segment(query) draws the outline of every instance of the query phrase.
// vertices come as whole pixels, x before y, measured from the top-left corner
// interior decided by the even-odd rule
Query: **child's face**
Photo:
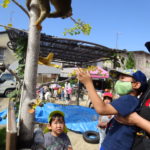
[[[139,89],[141,85],[140,82],[136,82],[133,77],[126,75],[121,75],[120,74],[119,79],[116,83],[114,87],[117,94],[121,95],[122,97],[122,95],[131,94],[131,91],[133,95],[137,94],[135,92],[133,93],[134,90]]]
[[[129,82],[134,82],[134,79],[132,77],[125,75],[120,75],[119,78],[120,81]]]
[[[106,99],[105,98],[104,103],[107,104],[111,103],[110,99]]]
[[[52,135],[57,136],[59,136],[64,130],[65,124],[63,120],[63,118],[59,117],[60,118],[56,117],[51,123],[50,125],[49,123],[49,129],[51,129],[52,133]]]

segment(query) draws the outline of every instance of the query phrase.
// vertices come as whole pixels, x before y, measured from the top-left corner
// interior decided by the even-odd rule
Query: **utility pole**
[[[121,32],[117,32],[116,35],[116,47],[114,48],[118,49],[118,45],[119,35],[122,34]]]

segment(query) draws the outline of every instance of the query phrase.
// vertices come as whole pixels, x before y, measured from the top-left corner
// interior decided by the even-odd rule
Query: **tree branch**
[[[28,33],[28,31],[19,29],[17,28],[7,26],[3,25],[0,24],[0,28],[1,27],[12,29],[17,30]]]
[[[25,12],[28,17],[30,17],[30,16],[27,10],[15,0],[12,0],[12,2],[13,2],[21,9]]]
[[[79,25],[83,27],[84,28],[83,24],[82,24],[78,22],[72,17],[69,18],[74,22],[74,23]]]
[[[78,24],[78,22],[72,17],[69,18],[75,23]]]
[[[5,65],[4,63],[4,66],[11,74],[15,76],[16,80],[19,81],[20,84],[22,84],[22,82],[18,76],[10,69],[9,70],[9,65]]]

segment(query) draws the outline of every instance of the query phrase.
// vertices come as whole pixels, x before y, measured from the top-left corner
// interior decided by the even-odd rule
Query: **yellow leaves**
[[[82,68],[83,71],[87,72],[88,70],[88,72],[97,70],[97,66],[89,66],[86,68]],[[69,76],[76,76],[77,75],[76,71],[77,72],[75,68],[72,73],[69,74]],[[100,71],[101,71],[101,70],[100,69]]]
[[[72,70],[74,71],[67,76],[76,76],[77,74],[76,75],[76,70]]]
[[[28,111],[30,114],[34,113],[35,110],[33,109],[29,109]]]
[[[35,103],[32,104],[31,109],[28,110],[29,113],[34,113],[35,110],[37,106],[39,106],[41,104],[42,100],[37,99],[35,102]]]
[[[65,32],[62,33],[65,35],[69,34],[72,35],[77,35],[81,33],[81,32],[85,35],[89,35],[92,28],[90,25],[91,24],[87,24],[82,21],[79,19],[76,21],[73,19],[73,20],[75,23],[75,27],[73,27],[69,29],[65,29]]]
[[[82,29],[81,27],[82,32],[86,35],[89,35],[92,28],[90,25],[91,24],[83,24]]]
[[[10,3],[10,0],[3,0],[2,4],[0,4],[3,8],[7,8],[9,3]]]
[[[38,64],[49,66],[57,68],[61,68],[62,67],[56,64],[51,64],[52,61],[54,56],[54,53],[49,53],[47,57],[39,57]]]
[[[12,24],[6,24],[8,25],[4,27],[6,30],[10,27],[12,27]]]

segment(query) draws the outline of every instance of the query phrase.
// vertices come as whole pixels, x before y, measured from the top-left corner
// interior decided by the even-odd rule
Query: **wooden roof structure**
[[[41,35],[40,48],[40,56],[42,57],[46,57],[50,52],[54,53],[54,57],[53,61],[56,62],[64,63],[65,64],[69,64],[73,66],[78,66],[89,65],[95,62],[105,61],[106,60],[110,60],[114,59],[114,53],[124,53],[127,51],[123,50],[118,50],[109,48],[95,43],[78,40],[71,39],[61,38],[56,37],[47,35],[42,33]],[[8,43],[9,48],[10,48],[15,51],[16,47],[16,42],[19,37],[27,37],[28,35],[29,34],[25,31],[22,31],[14,29],[8,29],[7,32],[10,40]]]

